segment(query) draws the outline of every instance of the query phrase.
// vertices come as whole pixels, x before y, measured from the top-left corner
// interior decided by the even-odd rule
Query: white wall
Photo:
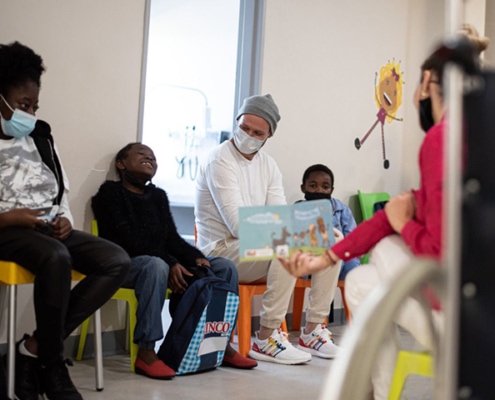
[[[487,0],[465,0],[464,15],[464,21],[468,22],[476,28],[481,35],[486,31],[486,24],[485,17],[487,6]],[[493,0],[488,0],[488,3],[493,2]]]
[[[442,31],[443,8],[421,0],[398,2],[389,0],[336,2],[324,0],[266,0],[266,7],[262,78],[262,93],[270,92],[278,103],[282,118],[277,132],[267,145],[267,150],[275,157],[283,172],[288,202],[302,198],[299,187],[304,168],[319,161],[329,166],[335,174],[335,196],[346,202],[359,189],[366,191],[387,191],[393,195],[411,186],[417,186],[417,152],[422,136],[412,104],[412,95],[419,77],[419,66],[429,51],[434,40],[440,39]],[[402,106],[397,113],[405,122],[393,122],[384,126],[387,157],[391,165],[387,171],[383,167],[379,124],[359,151],[354,146],[354,138],[363,136],[376,120],[377,108],[374,101],[374,87],[375,71],[392,59],[400,61],[405,81]]]

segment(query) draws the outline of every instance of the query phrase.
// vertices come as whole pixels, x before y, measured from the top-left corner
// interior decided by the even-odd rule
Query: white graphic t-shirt
[[[28,136],[21,138],[15,138],[8,140],[0,140],[0,212],[4,212],[18,208],[30,208],[47,207],[53,204],[58,192],[58,186],[56,178],[53,172],[44,164],[32,138]]]

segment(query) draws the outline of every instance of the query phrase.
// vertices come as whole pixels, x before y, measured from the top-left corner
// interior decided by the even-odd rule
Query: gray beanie
[[[249,97],[244,100],[243,104],[238,113],[236,119],[237,120],[244,114],[252,114],[262,118],[267,121],[270,127],[270,131],[272,135],[273,135],[277,127],[277,124],[280,119],[279,110],[272,97],[269,93],[265,95],[257,95]]]

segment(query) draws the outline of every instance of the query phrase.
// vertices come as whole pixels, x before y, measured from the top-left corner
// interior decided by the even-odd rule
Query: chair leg
[[[285,319],[282,321],[281,328],[284,332],[289,333],[286,321],[286,319]]]
[[[259,291],[259,287],[247,285],[239,285],[239,302],[237,323],[238,343],[238,351],[242,356],[247,356],[251,348],[251,328],[252,306],[252,300],[255,295],[260,295],[264,292]],[[286,320],[284,319],[281,325],[282,331],[288,332]]]
[[[95,383],[97,391],[102,391],[104,387],[103,368],[102,340],[101,317],[101,312],[99,308],[93,315],[94,337],[95,365]],[[85,345],[89,328],[90,316],[81,325],[80,335],[78,349],[76,356],[76,361],[81,361],[83,357]]]
[[[240,285],[239,290],[239,302],[237,327],[238,335],[238,347],[239,353],[243,356],[247,356],[249,352],[251,343],[251,311],[252,313],[251,301],[252,297],[249,292],[249,288]]]
[[[129,308],[128,306],[129,312],[129,343],[130,357],[131,365],[130,367],[132,372],[135,372],[135,364],[137,357],[139,346],[134,343],[134,330],[136,326],[137,322],[136,314],[137,310],[137,301],[135,302],[129,302]]]
[[[8,346],[7,355],[7,395],[9,399],[15,399],[15,342],[16,320],[16,309],[17,285],[10,285],[7,287],[8,305],[8,337],[7,342]]]
[[[100,308],[94,312],[93,316],[94,326],[94,337],[95,359],[95,371],[96,391],[102,391],[104,387],[103,372],[103,365],[102,342],[101,314]]]
[[[79,343],[76,358],[77,361],[81,361],[83,357],[86,340],[89,326],[90,318],[89,316],[81,325]]]
[[[125,288],[120,288],[112,297],[113,300],[118,300],[125,301],[129,315],[126,325],[126,348],[128,345],[130,354],[131,362],[130,368],[133,373],[135,370],[135,362],[137,357],[138,351],[138,345],[134,343],[134,331],[136,326],[137,320],[136,315],[138,304],[137,298],[135,297],[135,293],[133,289]]]
[[[407,375],[402,375],[401,372],[403,371],[396,371],[394,374],[389,392],[389,395],[388,400],[400,400],[401,395],[404,384],[407,377]]]
[[[343,284],[341,285],[339,281],[339,288],[341,292],[342,301],[343,303],[346,320],[346,321],[348,324],[351,320],[351,314],[346,301],[345,294],[345,284]]]

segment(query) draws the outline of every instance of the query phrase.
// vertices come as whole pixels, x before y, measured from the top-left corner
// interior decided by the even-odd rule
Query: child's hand
[[[30,228],[43,227],[46,223],[37,217],[43,214],[39,211],[26,208],[18,208],[0,214],[0,227],[15,226]]]
[[[52,236],[57,239],[62,240],[66,239],[68,237],[72,230],[72,226],[70,222],[67,218],[57,215],[54,219],[51,224],[52,224],[53,231],[52,232]]]
[[[168,284],[170,289],[174,292],[183,293],[187,289],[188,285],[184,278],[184,274],[185,275],[190,277],[194,275],[185,268],[185,267],[178,263],[170,268],[170,272]]]
[[[314,256],[309,252],[304,253],[300,251],[298,251],[292,254],[289,259],[278,258],[281,263],[286,270],[292,275],[298,277],[311,274],[318,271],[322,270],[328,267],[329,265],[328,257],[322,256]]]

